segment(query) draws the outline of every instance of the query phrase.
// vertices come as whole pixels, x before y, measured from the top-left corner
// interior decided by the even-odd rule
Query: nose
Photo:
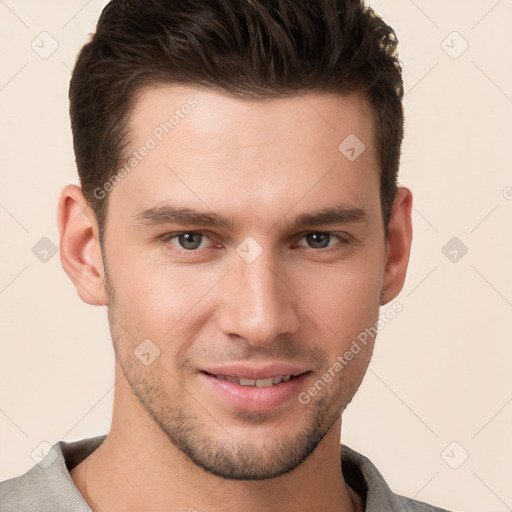
[[[275,264],[271,255],[267,255],[265,250],[255,261],[248,263],[236,255],[235,266],[223,280],[221,294],[221,303],[217,312],[219,325],[222,332],[229,336],[236,336],[255,346],[266,346],[279,336],[294,333],[299,329],[299,300],[293,291],[293,285],[286,276],[282,269]]]

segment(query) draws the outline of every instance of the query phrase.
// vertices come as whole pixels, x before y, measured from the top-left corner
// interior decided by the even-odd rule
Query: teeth
[[[274,384],[274,380],[271,376],[270,378],[256,380],[256,387],[260,388],[265,387],[269,387],[273,385]]]
[[[280,383],[289,381],[291,379],[291,375],[271,377],[263,379],[254,379],[238,378],[229,376],[219,375],[215,375],[216,378],[222,380],[226,380],[226,381],[244,386],[261,388],[265,387],[269,387]]]
[[[252,379],[249,379],[241,378],[237,380],[239,380],[239,384],[243,386],[255,386],[255,385],[257,381]]]

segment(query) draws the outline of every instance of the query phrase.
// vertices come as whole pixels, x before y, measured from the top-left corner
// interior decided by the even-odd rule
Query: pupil
[[[180,243],[184,249],[193,249],[197,248],[200,244],[200,235],[195,234],[191,233],[185,233],[180,235]],[[194,237],[198,237],[199,240],[194,241]]]
[[[309,239],[308,241],[313,247],[318,248],[323,248],[328,246],[330,239],[330,234],[326,233],[314,233],[309,235],[308,234]]]

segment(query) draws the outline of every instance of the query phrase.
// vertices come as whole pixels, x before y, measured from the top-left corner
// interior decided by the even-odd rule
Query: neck
[[[91,455],[70,471],[71,478],[93,511],[125,512],[129,510],[177,510],[190,511],[207,510],[214,512],[229,509],[242,509],[247,512],[259,512],[263,509],[270,512],[297,512],[307,510],[321,510],[327,512],[354,512],[363,510],[362,500],[345,482],[342,475],[339,448],[341,429],[341,417],[333,426],[310,457],[293,471],[277,478],[257,481],[226,480],[205,472],[173,445],[138,403],[132,394],[126,379],[121,379],[115,391],[114,410],[111,429],[105,440]]]

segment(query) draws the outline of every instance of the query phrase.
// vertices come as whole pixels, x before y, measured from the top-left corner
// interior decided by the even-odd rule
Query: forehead
[[[271,208],[286,200],[279,208],[289,208],[300,201],[302,205],[322,197],[329,203],[342,199],[352,203],[378,197],[379,170],[374,141],[374,127],[372,111],[360,94],[342,95],[315,92],[286,98],[245,101],[222,94],[183,86],[160,86],[146,89],[139,94],[129,120],[130,132],[130,153],[125,162],[125,176],[112,192],[110,202],[121,200],[135,212],[165,201],[180,202],[187,206],[206,206],[212,210],[227,207],[246,209],[249,204]]]
[[[159,141],[171,132],[184,135],[186,130],[200,137],[200,146],[212,144],[214,148],[223,149],[225,144],[240,142],[248,148],[253,141],[266,142],[277,142],[283,138],[290,140],[294,138],[315,139],[313,131],[318,134],[317,138],[329,131],[336,139],[344,135],[353,134],[365,140],[366,147],[373,151],[373,130],[374,118],[372,110],[361,94],[338,94],[322,92],[312,92],[279,99],[269,98],[253,100],[244,100],[212,91],[183,86],[168,86],[162,85],[143,89],[138,95],[129,122],[135,142],[142,136],[150,134]]]

